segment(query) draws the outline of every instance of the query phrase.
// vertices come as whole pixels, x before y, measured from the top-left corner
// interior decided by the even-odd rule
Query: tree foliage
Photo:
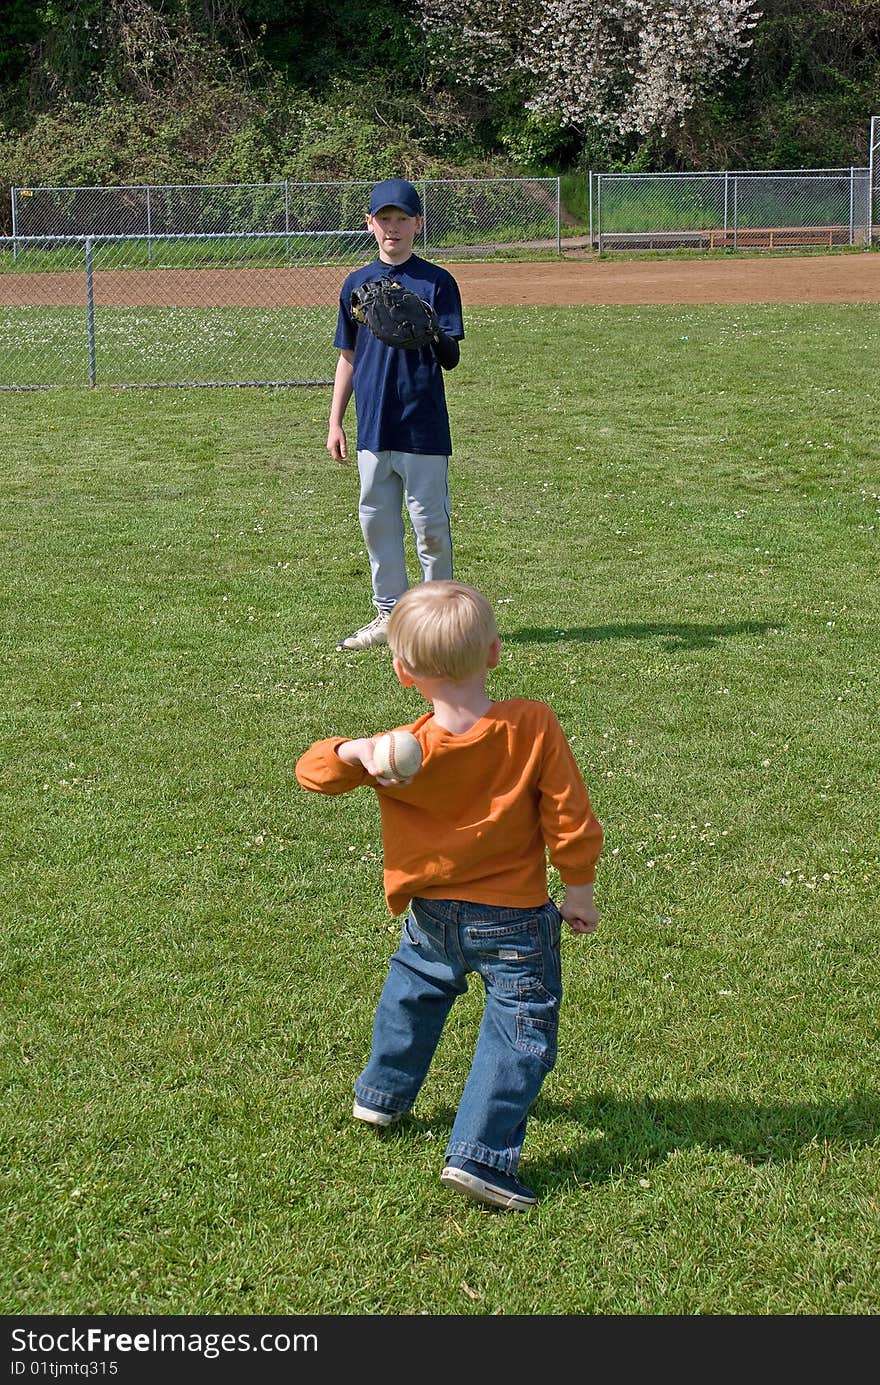
[[[869,117],[880,114],[880,0],[762,0],[762,16],[745,69],[713,96],[695,107],[665,143],[664,156],[674,166],[785,168],[866,165],[868,160]]]
[[[867,162],[867,117],[880,112],[880,0],[587,0],[0,0],[0,230],[10,183],[75,183],[257,181],[556,172],[588,166],[645,168],[794,167]]]
[[[418,0],[426,28],[441,38],[444,68],[498,90],[514,79],[520,84],[528,110],[557,119],[561,124],[576,127],[596,126],[616,135],[665,133],[724,75],[742,64],[759,15],[754,0],[605,0],[601,5],[589,0]]]

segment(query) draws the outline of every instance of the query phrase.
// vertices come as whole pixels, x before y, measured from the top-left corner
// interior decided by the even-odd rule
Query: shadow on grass
[[[722,639],[745,635],[759,635],[782,628],[769,622],[744,622],[706,625],[661,623],[629,624],[624,623],[583,627],[526,627],[502,634],[505,643],[552,643],[569,641],[587,643],[617,640],[638,640],[661,639],[669,652],[713,647]]]
[[[756,1103],[696,1098],[677,1100],[638,1096],[623,1098],[607,1093],[600,1093],[566,1105],[539,1097],[530,1120],[575,1123],[587,1136],[581,1144],[560,1154],[559,1160],[529,1160],[527,1139],[522,1175],[537,1191],[574,1184],[598,1184],[630,1174],[641,1174],[662,1163],[674,1152],[693,1149],[722,1151],[754,1165],[792,1161],[807,1147],[831,1144],[873,1145],[880,1141],[880,1096],[856,1095],[843,1102],[789,1103],[771,1101]],[[431,1121],[415,1118],[409,1124],[437,1132],[437,1125],[452,1125],[455,1111],[445,1109],[435,1112]]]

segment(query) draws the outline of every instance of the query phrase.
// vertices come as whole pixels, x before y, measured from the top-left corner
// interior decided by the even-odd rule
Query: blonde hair
[[[489,650],[498,633],[494,613],[488,600],[478,590],[459,582],[448,580],[435,580],[422,583],[407,590],[393,608],[387,626],[388,644],[392,652],[413,675],[462,681],[486,670]]]

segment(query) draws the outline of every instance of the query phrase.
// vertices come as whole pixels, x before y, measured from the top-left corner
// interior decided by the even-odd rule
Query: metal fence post
[[[869,142],[869,156],[867,198],[866,235],[866,249],[871,250],[873,241],[873,204],[874,192],[875,158],[878,140],[875,136],[878,121],[878,117],[872,115],[871,120]]]
[[[598,173],[596,183],[596,199],[597,221],[597,251],[600,256],[603,250],[601,211],[601,196],[602,174]]]
[[[852,247],[854,243],[854,167],[850,166],[850,185],[849,208],[849,243]]]
[[[590,249],[592,252],[593,246],[593,172],[591,168],[588,172],[588,205],[589,227],[589,239]]]
[[[427,200],[428,182],[424,181],[422,191],[422,211],[423,219],[422,238],[423,248],[426,252],[428,245],[427,208]]]
[[[729,173],[725,170],[724,179],[724,223],[723,227],[724,235],[724,243],[726,247],[727,236],[729,221]]]
[[[94,387],[96,383],[96,359],[95,336],[92,249],[93,242],[91,237],[87,237],[85,241],[85,262],[87,305],[87,320],[89,371],[89,387]]]
[[[152,227],[150,186],[146,186],[146,211],[147,233],[147,239],[148,261],[152,261]]]
[[[285,190],[285,250],[286,258],[290,258],[290,229],[289,206],[289,179],[285,178],[284,188]]]
[[[738,244],[738,187],[739,179],[735,176],[733,182],[733,241],[734,249],[736,249]]]
[[[12,230],[13,244],[13,256],[14,260],[18,258],[17,234],[17,214],[16,195],[17,189],[13,186],[10,191],[11,199]]]
[[[557,253],[561,255],[561,178],[557,175],[556,184],[556,195],[557,227],[556,233],[557,247]]]

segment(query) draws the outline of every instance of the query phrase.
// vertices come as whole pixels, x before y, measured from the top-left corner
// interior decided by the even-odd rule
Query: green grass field
[[[102,308],[96,313],[91,351],[86,311],[73,307],[0,308],[0,387],[56,388],[60,386],[181,384],[331,383],[338,353],[332,347],[337,311],[332,307],[269,308],[168,308],[149,306],[134,308]]]
[[[351,1121],[352,1082],[368,1052],[372,1013],[398,929],[383,901],[378,813],[368,790],[334,801],[300,791],[292,766],[314,737],[375,731],[416,717],[422,704],[394,683],[386,650],[340,656],[334,641],[369,615],[369,571],[356,520],[356,476],[324,453],[329,390],[108,390],[0,395],[2,482],[2,1033],[0,1313],[11,1314],[852,1315],[878,1312],[880,1126],[877,938],[880,600],[880,485],[876,441],[880,308],[856,307],[472,309],[460,367],[447,383],[456,449],[450,473],[457,572],[495,603],[504,643],[491,693],[547,699],[565,724],[607,836],[596,889],[604,920],[594,937],[563,939],[565,984],[559,1060],[532,1113],[521,1172],[542,1198],[528,1216],[484,1213],[440,1187],[441,1158],[482,1012],[475,989],[459,1002],[412,1120],[380,1137]]]

